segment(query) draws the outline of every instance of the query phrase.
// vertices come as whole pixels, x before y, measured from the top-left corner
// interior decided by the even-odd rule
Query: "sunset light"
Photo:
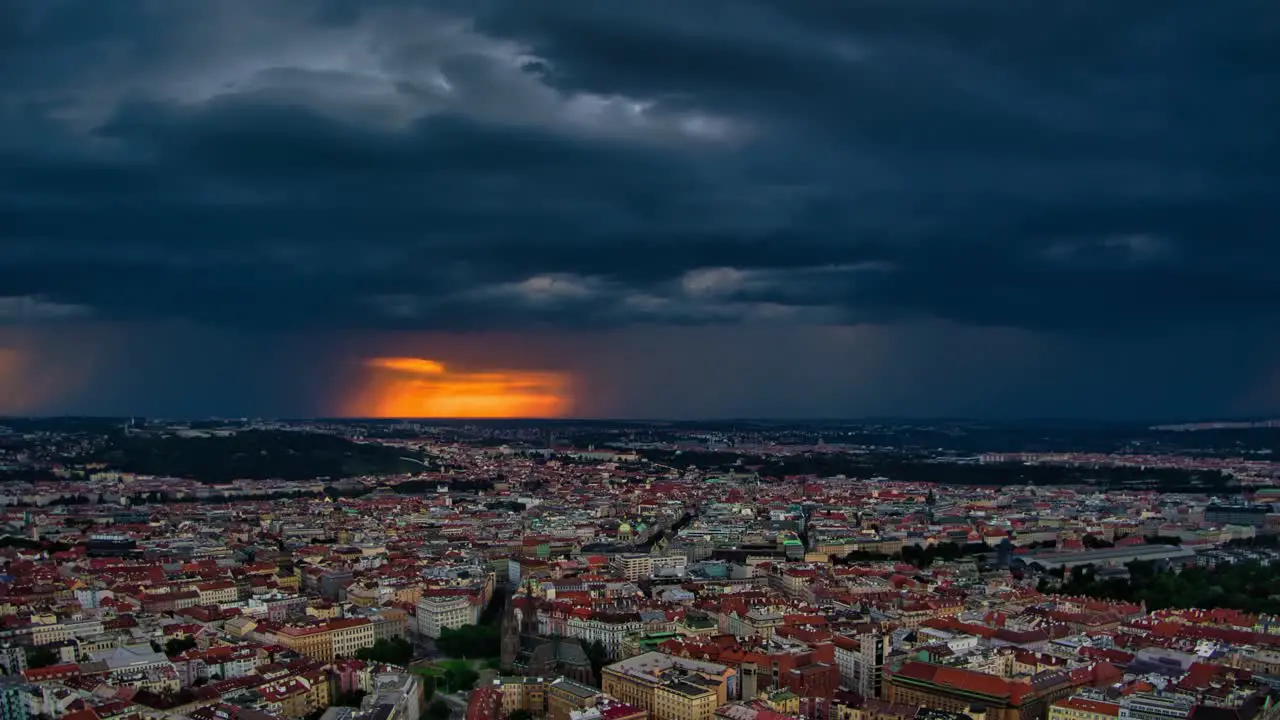
[[[66,367],[66,363],[38,363],[28,354],[15,349],[0,347],[0,415],[19,415],[44,411],[51,403],[79,386],[80,373],[73,373],[74,368]]]
[[[569,411],[572,401],[570,377],[565,373],[510,370],[454,371],[434,360],[409,357],[368,358],[363,364],[365,376],[358,391],[344,402],[343,414],[352,417],[403,418],[479,418],[562,417]]]
[[[23,404],[23,399],[21,395],[23,388],[19,376],[21,359],[16,351],[0,347],[0,413],[8,414],[20,410]]]

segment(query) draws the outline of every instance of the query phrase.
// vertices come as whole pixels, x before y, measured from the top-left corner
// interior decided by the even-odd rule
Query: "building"
[[[527,585],[523,596],[507,598],[505,605],[501,630],[501,664],[503,668],[522,675],[540,677],[566,676],[577,681],[589,684],[596,682],[592,666],[580,639],[560,636],[544,637],[538,634],[538,612]]]
[[[1057,701],[1050,706],[1048,720],[1117,720],[1120,712],[1119,704],[1104,700],[1081,697],[1076,696]]]
[[[419,676],[405,672],[380,672],[372,677],[368,694],[362,700],[360,712],[368,717],[383,720],[419,720],[424,704],[424,692],[423,683]]]
[[[176,692],[180,685],[177,669],[163,653],[155,651],[149,643],[142,643],[89,653],[92,663],[99,663],[105,668],[114,684],[135,686],[159,692]]]
[[[653,558],[649,554],[623,554],[614,556],[610,561],[610,565],[615,572],[622,577],[634,582],[649,577],[653,574]]]
[[[597,704],[591,707],[573,711],[569,716],[569,720],[648,720],[649,714],[645,711],[630,705],[612,700],[602,698]]]
[[[840,671],[835,662],[835,647],[833,643],[815,638],[811,643],[784,635],[775,637],[766,644],[761,645],[753,643],[745,646],[726,637],[707,642],[671,640],[662,644],[662,650],[673,656],[723,664],[738,671],[735,680],[741,691],[733,695],[734,699],[754,700],[763,692],[785,688],[800,696],[812,698],[830,698],[841,685]]]
[[[1153,693],[1138,693],[1122,698],[1119,704],[1118,719],[1123,720],[1180,720],[1190,716],[1195,706],[1195,698],[1187,695],[1171,693],[1151,692]]]
[[[258,653],[253,646],[224,646],[212,647],[204,651],[194,648],[189,650],[174,658],[173,662],[179,673],[181,684],[185,687],[204,682],[238,678],[250,674],[256,666]]]
[[[757,636],[768,639],[773,636],[774,632],[783,625],[784,619],[782,613],[764,608],[753,608],[744,614],[740,614],[736,611],[732,611],[721,616],[721,622],[725,633],[739,637]]]
[[[361,649],[375,645],[375,624],[366,618],[344,618],[308,625],[293,625],[281,627],[274,632],[276,642],[307,657],[327,662],[340,657],[352,657]]]
[[[327,624],[331,637],[333,657],[353,657],[359,649],[371,647],[375,644],[375,624],[366,618],[347,618],[331,621]]]
[[[543,634],[560,635],[581,640],[585,647],[598,642],[603,646],[609,659],[618,659],[622,654],[622,646],[627,637],[641,632],[644,627],[640,616],[633,612],[612,612],[594,611],[589,608],[575,607],[565,613],[554,609],[547,619],[548,632],[543,630]]]
[[[602,672],[602,686],[605,693],[636,707],[650,712],[654,720],[688,720],[692,717],[707,720],[714,715],[715,708],[738,695],[736,670],[723,665],[677,657],[658,652],[650,652],[606,666]]]
[[[686,556],[674,554],[668,555],[635,554],[614,555],[610,561],[610,566],[617,574],[626,579],[633,582],[649,578],[657,574],[671,574],[680,575],[685,571],[688,561]]]
[[[1206,523],[1219,526],[1234,525],[1240,525],[1261,528],[1266,524],[1267,515],[1272,512],[1270,505],[1227,505],[1214,503],[1209,505],[1205,508],[1204,519]]]
[[[480,610],[472,595],[464,593],[445,593],[438,591],[430,591],[419,599],[416,606],[417,628],[419,634],[432,638],[439,638],[442,630],[446,628],[453,629],[478,622]]]
[[[1120,671],[1107,663],[1098,663],[1090,668],[1042,672],[1030,678],[1008,679],[974,670],[910,660],[886,677],[887,699],[893,703],[904,703],[965,714],[975,707],[985,708],[985,720],[1042,720],[1047,717],[1050,705],[1082,687],[1113,682],[1122,678]]]
[[[1195,551],[1176,546],[1160,545],[1136,545],[1067,552],[1050,551],[1033,553],[1015,558],[1012,563],[1015,567],[1023,564],[1047,571],[1061,568],[1068,571],[1075,566],[1092,565],[1098,568],[1119,568],[1135,561],[1144,561],[1162,564],[1178,565],[1194,562],[1196,555]]]
[[[498,688],[502,695],[501,703],[504,717],[518,711],[525,711],[540,718],[546,711],[548,686],[543,677],[529,677],[505,676],[494,680],[494,686]]]
[[[235,603],[238,598],[238,590],[235,582],[227,580],[216,581],[196,584],[195,589],[198,593],[199,605]]]
[[[285,647],[305,656],[324,661],[334,660],[332,639],[328,629],[323,625],[298,625],[282,627],[275,631],[274,635],[277,642]]]
[[[502,691],[494,685],[473,690],[469,696],[464,720],[503,720],[507,717],[502,708]]]
[[[305,596],[275,592],[270,594],[258,597],[249,601],[248,605],[251,610],[261,608],[260,612],[264,613],[267,620],[278,623],[305,617],[308,601]]]
[[[594,706],[601,693],[599,689],[565,678],[558,678],[547,687],[546,700],[547,720],[570,720],[572,714]]]
[[[404,611],[397,608],[383,608],[368,616],[373,624],[373,628],[375,640],[390,640],[400,638],[406,638],[408,625],[408,614]]]
[[[332,569],[323,571],[320,575],[318,589],[321,596],[332,601],[344,601],[346,597],[346,588],[354,579],[353,573],[349,570],[341,570]]]
[[[718,706],[716,690],[707,682],[700,682],[693,679],[682,679],[660,685],[654,689],[652,706],[650,713],[654,720],[711,720]]]
[[[879,633],[865,633],[854,638],[837,636],[834,640],[835,650],[834,658],[839,670],[842,685],[864,697],[881,697],[883,690],[883,669],[890,650],[891,639],[888,635]]]
[[[21,677],[0,677],[0,720],[30,720],[34,715],[33,711],[36,700],[40,694],[37,688],[24,682]]]
[[[14,676],[21,675],[27,667],[26,649],[21,646],[16,646],[6,642],[0,648],[0,667],[5,675]]]

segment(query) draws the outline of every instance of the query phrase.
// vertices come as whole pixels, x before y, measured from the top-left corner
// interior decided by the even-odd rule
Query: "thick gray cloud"
[[[993,349],[1006,330],[1073,347],[1135,336],[1207,341],[1206,328],[1227,328],[1246,354],[1270,351],[1247,340],[1280,317],[1277,191],[1280,187],[1280,12],[1270,3],[1131,0],[1124,3],[913,0],[802,3],[770,0],[544,2],[540,0],[178,0],[174,2],[53,0],[0,7],[0,323],[191,323],[225,332],[616,332],[635,326],[915,327],[989,327]]]

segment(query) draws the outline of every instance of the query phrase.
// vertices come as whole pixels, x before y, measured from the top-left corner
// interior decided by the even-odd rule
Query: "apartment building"
[[[330,661],[334,659],[331,635],[325,625],[291,626],[282,627],[274,632],[275,639],[280,644],[305,656],[324,661]]]
[[[494,685],[501,693],[502,712],[504,716],[508,716],[517,711],[526,711],[535,716],[542,716],[546,710],[547,702],[547,685],[543,678],[539,677],[519,676],[510,676],[494,680]]]
[[[842,685],[864,697],[881,697],[883,689],[883,670],[886,658],[890,651],[890,636],[879,633],[867,633],[852,637],[837,636],[833,641],[835,647],[834,658],[839,671]]]
[[[1180,720],[1190,716],[1195,706],[1195,697],[1169,692],[1152,692],[1150,693],[1138,693],[1122,698],[1117,718],[1121,720]]]
[[[443,628],[455,629],[462,626],[478,622],[481,608],[476,602],[477,598],[467,593],[456,593],[441,591],[429,591],[420,598],[416,607],[418,633],[431,638],[439,638]]]
[[[334,657],[353,657],[358,650],[372,646],[376,643],[374,623],[365,618],[348,618],[330,621],[327,625],[331,636]]]
[[[340,657],[352,657],[360,649],[373,646],[375,642],[374,623],[365,618],[345,618],[312,625],[284,626],[274,631],[275,640],[280,644],[308,657],[328,662]]]
[[[641,579],[650,577],[653,573],[653,557],[647,554],[620,554],[610,559],[610,567],[620,576],[630,581],[637,581]]]
[[[718,705],[716,692],[710,681],[679,680],[658,686],[654,691],[653,707],[650,712],[654,720],[711,720]]]
[[[661,652],[650,652],[603,667],[602,682],[604,692],[633,706],[650,712],[655,720],[688,720],[694,718],[706,720],[714,714],[715,707],[738,695],[736,670],[720,664],[675,657]]]
[[[1048,720],[1117,720],[1120,712],[1120,707],[1117,703],[1101,700],[1079,697],[1071,697],[1055,702],[1049,709]]]
[[[408,615],[405,611],[395,608],[384,608],[368,616],[373,624],[375,642],[382,639],[388,640],[407,637]]]
[[[571,714],[593,706],[601,695],[600,690],[567,678],[559,678],[547,686],[546,700],[547,720],[570,720]]]
[[[235,582],[228,580],[222,580],[195,584],[195,590],[197,591],[200,605],[235,603],[238,599],[238,590]]]
[[[678,573],[683,571],[687,566],[688,560],[685,555],[653,555],[636,553],[616,555],[610,561],[611,568],[619,575],[629,581],[634,582],[651,577],[657,574],[673,572]]]
[[[739,637],[757,636],[767,639],[772,637],[777,628],[781,627],[784,622],[783,614],[774,610],[765,608],[752,608],[744,614],[740,614],[735,610],[721,616],[721,623],[725,632]]]
[[[986,720],[1041,720],[1047,717],[1050,706],[1085,686],[1099,687],[1119,680],[1122,676],[1119,670],[1109,664],[1103,663],[1073,672],[1044,673],[1037,675],[1034,683],[1026,679],[1007,679],[971,670],[910,660],[886,679],[887,699],[893,702],[905,702],[953,712],[967,712],[974,704],[986,708]],[[1133,720],[1173,720],[1181,715],[1146,716],[1134,713]]]
[[[566,720],[649,720],[649,713],[628,704],[605,699],[590,707],[572,711]]]
[[[566,614],[563,623],[556,623],[563,630],[563,635],[580,639],[586,647],[599,641],[605,649],[608,658],[613,659],[620,657],[624,639],[628,636],[642,631],[643,625],[637,613],[621,613],[599,612],[586,608],[575,608]]]

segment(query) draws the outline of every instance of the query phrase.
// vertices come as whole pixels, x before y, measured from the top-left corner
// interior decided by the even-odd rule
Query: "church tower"
[[[520,642],[521,628],[515,612],[515,596],[513,592],[504,598],[504,610],[501,624],[500,667],[505,671],[510,671],[519,652],[521,643]]]

